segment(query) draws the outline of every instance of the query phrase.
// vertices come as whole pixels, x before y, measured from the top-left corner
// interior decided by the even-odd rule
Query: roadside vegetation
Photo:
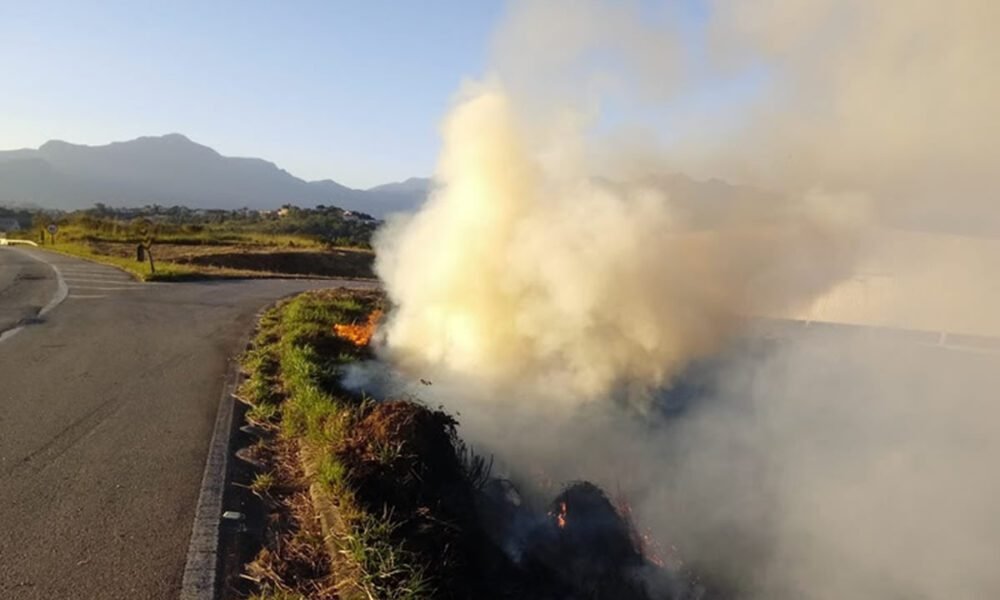
[[[243,575],[254,582],[256,590],[251,597],[260,600],[286,598],[399,599],[484,597],[476,590],[482,583],[469,576],[483,571],[473,566],[490,546],[477,537],[474,495],[489,473],[487,465],[465,449],[455,434],[456,422],[446,414],[407,399],[375,399],[344,389],[339,382],[345,368],[352,362],[371,358],[368,342],[384,301],[378,293],[340,290],[307,293],[273,307],[262,316],[257,335],[242,361],[246,375],[238,396],[250,406],[245,417],[263,436],[252,450],[265,467],[250,488],[271,503],[273,511],[267,542]]]
[[[0,208],[0,215],[17,221],[21,230],[7,233],[8,237],[32,240],[49,249],[119,267],[144,280],[171,280],[196,278],[267,277],[283,276],[372,278],[371,235],[379,223],[367,215],[324,206],[308,209],[286,206],[274,211],[234,210],[196,210],[183,207],[150,206],[133,209],[115,209],[99,204],[90,209],[68,212]],[[144,261],[138,261],[138,245],[146,245]],[[52,223],[59,228],[54,237],[45,231]],[[153,268],[147,257],[153,255]]]
[[[385,302],[379,292],[341,290],[311,291],[276,305],[261,316],[258,332],[242,360],[245,376],[238,395],[249,407],[244,416],[258,441],[236,454],[255,467],[256,474],[245,479],[247,490],[261,498],[267,512],[260,550],[237,571],[251,588],[229,585],[225,599],[280,600],[415,600],[588,598],[594,600],[733,599],[726,580],[684,563],[676,549],[665,555],[659,542],[635,526],[627,499],[611,497],[593,483],[566,481],[561,489],[542,474],[523,479],[493,476],[492,463],[469,450],[457,436],[455,419],[410,397],[373,397],[342,386],[346,369],[379,367],[357,363],[373,358],[370,342]]]

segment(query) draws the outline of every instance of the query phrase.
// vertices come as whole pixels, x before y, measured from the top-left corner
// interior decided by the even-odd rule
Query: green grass
[[[289,248],[324,248],[325,243],[305,235],[269,233],[251,229],[236,229],[224,226],[206,226],[196,231],[184,231],[182,226],[180,231],[161,231],[156,234],[155,239],[157,243],[185,245],[236,245]],[[89,228],[79,224],[67,223],[61,225],[57,239],[73,242],[101,242],[139,244],[145,237],[126,227],[110,230]]]
[[[365,318],[375,307],[372,300],[321,292],[301,294],[264,313],[253,346],[242,358],[242,364],[248,375],[240,395],[253,405],[248,414],[251,420],[269,422],[280,416],[279,434],[286,440],[294,440],[304,450],[301,454],[308,479],[331,498],[348,530],[341,544],[345,551],[337,560],[347,559],[358,568],[361,580],[357,582],[369,597],[390,600],[413,600],[430,597],[433,592],[425,568],[417,557],[401,546],[394,536],[399,525],[390,513],[375,514],[365,511],[354,499],[350,468],[334,451],[350,434],[352,427],[371,406],[371,399],[353,400],[336,396],[328,383],[335,378],[343,363],[358,359],[358,351],[338,343],[331,327],[336,323],[352,323]],[[379,458],[391,463],[402,449],[387,443],[374,450]],[[258,599],[285,598],[272,592],[262,592]],[[269,481],[259,482],[260,475],[251,488],[262,487]],[[275,389],[281,389],[280,397],[271,396]]]
[[[347,469],[343,463],[332,456],[324,454],[316,460],[314,480],[328,490],[342,494],[346,488],[348,479]]]
[[[279,364],[278,359],[279,348],[277,341],[279,337],[278,326],[281,312],[276,308],[271,308],[263,313],[259,321],[258,332],[251,347],[241,357],[241,366],[246,375],[237,392],[238,397],[251,406],[246,415],[247,420],[257,425],[268,426],[280,415],[278,387]]]
[[[251,423],[265,427],[271,425],[278,417],[280,413],[280,408],[274,404],[261,403],[253,406],[245,413],[245,418]]]
[[[43,249],[53,251],[88,260],[117,267],[131,274],[141,280],[148,280],[151,275],[148,263],[141,263],[122,257],[104,255],[96,252],[88,245],[80,242],[59,242],[55,244],[49,244],[42,246]]]
[[[197,227],[188,232],[187,226],[176,226],[174,230],[157,233],[153,246],[155,273],[147,262],[135,261],[135,247],[146,239],[130,227],[90,226],[77,222],[62,222],[54,244],[47,235],[42,248],[120,268],[143,281],[177,281],[211,279],[293,277],[315,276],[372,278],[370,249],[365,245],[336,246],[333,240],[324,240],[303,234],[272,233],[247,226],[219,225]],[[10,237],[38,241],[37,231],[24,231]],[[302,258],[294,258],[299,252],[313,260],[310,270],[303,271]]]
[[[421,600],[433,596],[433,590],[424,568],[418,565],[410,553],[391,541],[399,523],[387,512],[379,515],[367,513],[356,519],[352,531],[345,540],[348,551],[354,562],[360,566],[363,578],[360,584],[370,597],[386,600]]]
[[[340,366],[356,357],[342,350],[330,356],[318,350],[318,346],[337,341],[332,329],[334,323],[349,323],[366,316],[373,307],[351,297],[332,297],[328,294],[306,293],[267,311],[261,316],[258,331],[251,348],[241,357],[241,364],[246,375],[239,391],[240,398],[252,406],[247,415],[252,422],[266,424],[281,415],[280,429],[284,437],[315,446],[328,446],[341,440],[349,424],[355,407],[330,393],[328,383],[338,378]],[[329,475],[331,466],[320,465]],[[340,477],[322,477],[331,481]]]
[[[166,262],[156,264],[156,269],[155,273],[151,271],[148,261],[140,263],[133,258],[123,257],[98,253],[89,245],[83,242],[61,241],[54,244],[47,244],[40,248],[87,260],[120,268],[142,281],[162,281],[185,280],[204,276],[205,270],[197,267]]]
[[[255,231],[234,231],[208,228],[196,233],[170,233],[158,234],[153,249],[155,272],[150,268],[149,261],[139,262],[132,256],[122,256],[99,252],[92,243],[126,244],[131,247],[143,242],[143,238],[124,229],[118,233],[98,231],[73,224],[61,225],[55,244],[48,238],[41,248],[117,267],[144,281],[179,281],[210,278],[241,278],[274,276],[278,274],[262,271],[250,271],[177,263],[166,260],[157,260],[155,244],[170,244],[200,246],[235,246],[261,248],[272,248],[276,250],[299,249],[326,250],[329,245],[303,235],[272,234]],[[37,236],[27,231],[12,237],[37,241]]]

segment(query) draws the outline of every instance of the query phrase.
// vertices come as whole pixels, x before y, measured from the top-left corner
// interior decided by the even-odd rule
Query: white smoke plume
[[[926,0],[779,0],[763,2],[713,1],[712,52],[727,69],[761,63],[771,84],[728,135],[703,146],[703,166],[714,176],[724,175],[783,189],[802,189],[818,185],[861,189],[880,198],[880,216],[891,222],[924,228],[950,228],[996,236],[1000,231],[1000,213],[995,206],[1000,187],[996,174],[1000,161],[994,147],[1000,136],[1000,120],[995,116],[1000,90],[1000,41],[992,25],[1000,18],[1000,4],[987,0],[959,0],[946,6]]]
[[[779,313],[801,307],[850,270],[856,216],[833,202],[851,200],[812,194],[792,203],[775,200],[745,213],[739,222],[705,223],[705,209],[677,202],[653,180],[595,181],[579,153],[585,134],[560,122],[551,131],[537,124],[529,131],[499,83],[470,88],[446,123],[437,191],[418,214],[385,230],[378,244],[378,271],[395,306],[387,332],[388,347],[399,362],[445,366],[455,373],[498,384],[513,382],[577,399],[603,396],[622,381],[660,386],[690,359],[708,354],[749,315]]]
[[[493,72],[463,87],[445,123],[435,193],[417,214],[390,222],[377,241],[377,269],[393,305],[384,333],[383,357],[407,376],[434,380],[420,395],[461,413],[464,435],[521,473],[539,471],[560,481],[586,478],[632,499],[638,520],[666,544],[676,543],[686,559],[735,582],[746,597],[765,599],[999,598],[1000,517],[990,503],[1000,490],[992,464],[1000,452],[1000,437],[990,427],[1000,415],[993,392],[1000,383],[995,354],[960,352],[937,344],[958,306],[984,307],[986,283],[969,276],[928,309],[898,312],[892,304],[852,307],[870,323],[934,329],[927,344],[872,342],[871,335],[802,337],[745,345],[739,339],[750,317],[837,313],[823,305],[826,292],[852,282],[872,263],[871,225],[998,233],[996,162],[999,36],[992,35],[998,5],[987,0],[959,0],[944,6],[919,0],[780,0],[773,2],[710,2],[698,37],[680,25],[677,4],[653,9],[646,3],[516,2],[498,34]],[[657,387],[681,386],[707,358],[712,366],[677,417],[659,417]],[[751,91],[711,111],[695,100],[748,70],[757,74]],[[756,185],[693,184],[677,172]],[[921,263],[902,252],[893,268],[920,270]],[[888,312],[926,316],[920,323],[899,323]],[[970,312],[961,318],[963,333],[978,333]],[[643,410],[627,410],[617,401],[624,394]],[[652,108],[664,106],[671,117],[660,121]],[[934,293],[933,278],[913,277]],[[613,118],[625,106],[632,121]],[[648,129],[634,115],[651,115]]]

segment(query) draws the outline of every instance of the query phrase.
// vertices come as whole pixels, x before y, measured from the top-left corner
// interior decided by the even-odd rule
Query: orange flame
[[[559,513],[554,515],[551,513],[549,514],[556,517],[557,526],[561,529],[565,528],[567,522],[567,518],[568,510],[567,503],[563,501],[564,502],[560,502],[560,506]]]
[[[662,568],[666,566],[667,562],[663,555],[663,551],[662,547],[656,539],[647,531],[641,534],[642,545],[641,552],[648,560],[657,566]]]
[[[629,523],[633,538],[637,544],[642,555],[655,565],[662,568],[667,566],[669,560],[674,558],[670,552],[665,552],[663,547],[652,534],[651,530],[638,531],[635,525],[632,507],[625,496],[619,494],[615,501],[620,515]],[[683,566],[683,562],[678,559],[671,561]],[[676,547],[671,547],[676,553]]]
[[[371,312],[366,322],[359,324],[335,324],[333,327],[334,333],[338,336],[351,342],[359,347],[367,346],[370,342],[375,332],[383,313],[382,309],[377,309]]]

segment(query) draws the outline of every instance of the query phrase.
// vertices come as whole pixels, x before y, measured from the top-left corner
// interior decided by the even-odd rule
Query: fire
[[[667,562],[663,555],[663,551],[662,547],[656,539],[648,531],[640,534],[641,542],[641,552],[648,560],[657,566],[662,568],[666,566]]]
[[[632,508],[626,497],[619,493],[616,502],[619,513],[630,525],[634,541],[636,542],[642,555],[653,564],[662,568],[666,567],[669,561],[683,567],[683,561],[673,556],[677,551],[676,547],[671,544],[671,551],[665,552],[663,547],[652,534],[651,530],[640,531],[636,528]]]
[[[564,529],[567,523],[567,518],[568,510],[567,503],[564,501],[560,503],[559,513],[557,514],[550,513],[550,515],[555,516],[557,525],[560,529]]]
[[[366,322],[359,324],[335,324],[332,329],[336,335],[351,342],[359,347],[363,347],[369,344],[383,313],[382,309],[376,309],[370,313]]]

